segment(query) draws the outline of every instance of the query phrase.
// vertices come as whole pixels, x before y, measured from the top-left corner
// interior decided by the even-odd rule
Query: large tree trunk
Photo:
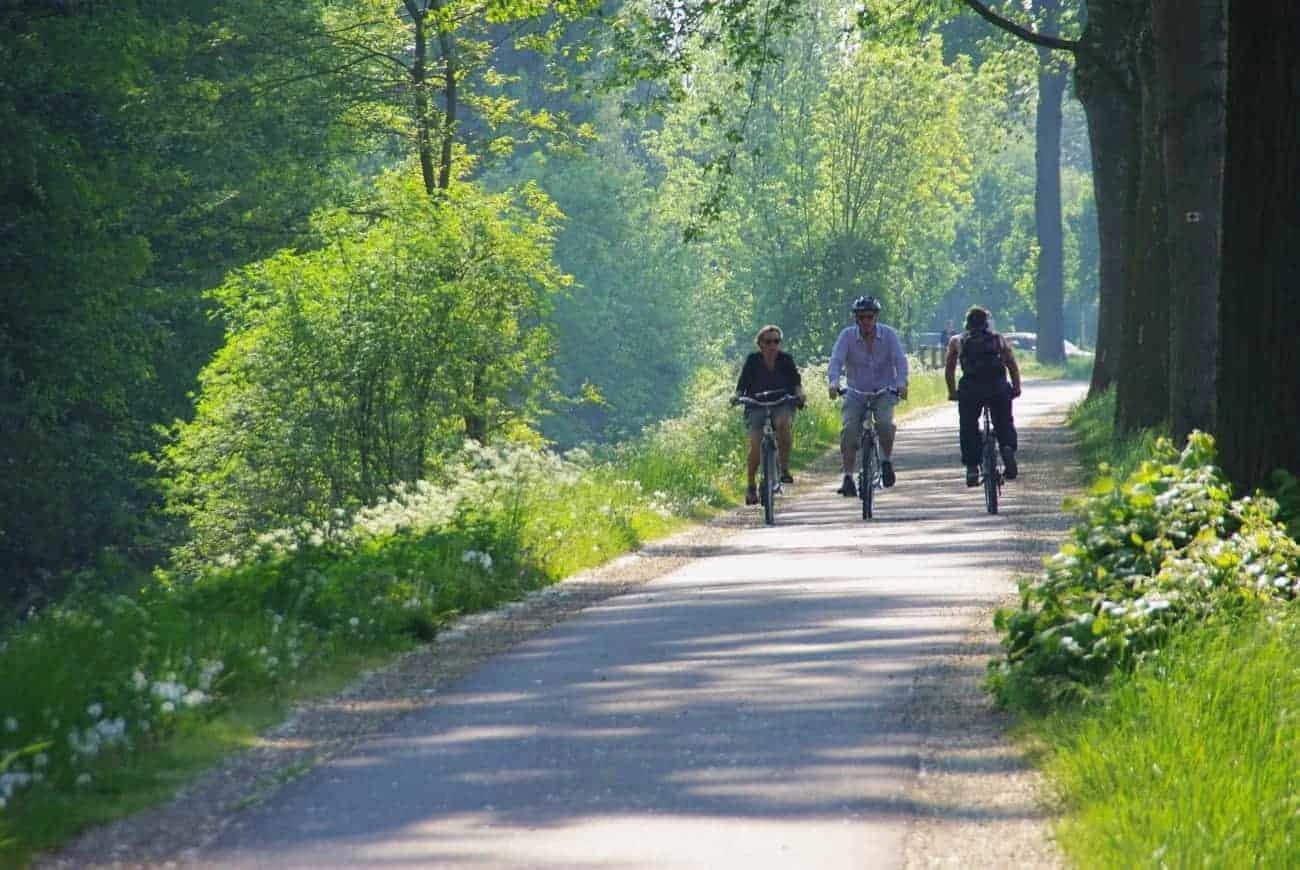
[[[1143,23],[1144,38],[1139,53],[1141,108],[1141,159],[1136,216],[1125,297],[1125,319],[1116,393],[1116,428],[1123,433],[1151,427],[1163,427],[1167,422],[1169,387],[1168,372],[1170,291],[1167,221],[1163,158],[1160,135],[1162,107],[1154,79],[1154,64],[1149,37],[1149,28]]]
[[[1113,384],[1121,367],[1120,344],[1125,318],[1124,302],[1135,217],[1137,183],[1140,166],[1139,124],[1140,104],[1136,87],[1135,53],[1129,37],[1137,28],[1132,4],[1116,0],[1094,2],[1088,6],[1088,22],[1076,56],[1075,87],[1086,113],[1092,152],[1094,194],[1097,210],[1099,258],[1099,307],[1095,361],[1089,395],[1097,396]]]
[[[1215,368],[1205,361],[1218,345],[1218,299],[1220,261],[1226,49],[1226,13],[1223,0],[1151,0],[1156,69],[1161,97],[1166,107],[1162,124],[1168,217],[1171,298],[1169,372],[1169,423],[1176,443],[1181,443],[1193,429],[1213,430],[1215,423]]]
[[[1265,481],[1271,470],[1281,467],[1300,475],[1300,262],[1300,53],[1300,6],[1292,0],[1258,0],[1252,3],[1234,2],[1229,9],[1228,89],[1223,214],[1220,325],[1218,423],[1220,463],[1240,491],[1248,491]]]
[[[1058,364],[1064,362],[1064,243],[1061,212],[1060,149],[1062,118],[1062,99],[1066,83],[1066,75],[1058,61],[1053,62],[1051,50],[1040,47],[1036,133],[1036,172],[1035,217],[1039,249],[1036,280],[1037,336],[1037,360],[1047,364]]]

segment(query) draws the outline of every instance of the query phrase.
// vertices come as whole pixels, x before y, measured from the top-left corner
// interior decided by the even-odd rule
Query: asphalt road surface
[[[1060,526],[1060,463],[1070,461],[1059,412],[1082,395],[1083,384],[1031,384],[1015,408],[1022,441],[1022,480],[1006,485],[1000,515],[986,514],[980,489],[966,489],[957,457],[954,407],[902,421],[895,456],[899,484],[879,497],[876,520],[862,521],[859,501],[835,495],[836,474],[806,475],[780,499],[777,526],[753,525],[706,549],[679,570],[594,606],[486,662],[379,736],[301,777],[237,819],[193,863],[221,867],[677,868],[698,867],[891,868],[907,865],[908,833],[921,819],[956,814],[968,822],[994,818],[977,796],[962,808],[926,804],[918,784],[931,731],[917,705],[946,658],[959,653],[976,623],[1015,589],[1015,574],[1048,549]],[[1033,528],[1048,530],[1026,546],[1021,539]]]

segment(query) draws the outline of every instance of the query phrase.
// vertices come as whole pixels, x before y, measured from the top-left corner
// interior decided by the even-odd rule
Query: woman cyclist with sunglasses
[[[789,463],[793,439],[792,422],[795,405],[802,408],[804,399],[800,374],[792,356],[780,350],[783,334],[777,325],[767,325],[760,329],[755,338],[758,350],[749,354],[742,368],[736,387],[736,396],[758,397],[762,395],[792,395],[796,402],[784,404],[773,411],[773,425],[776,431],[781,483],[793,483]],[[760,458],[760,447],[766,415],[764,408],[747,406],[745,418],[748,431],[747,480],[746,505],[759,503],[755,480]]]

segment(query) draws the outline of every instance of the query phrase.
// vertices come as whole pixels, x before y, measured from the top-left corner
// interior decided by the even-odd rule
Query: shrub
[[[1027,703],[1083,694],[1106,679],[1116,668],[1128,669],[1189,622],[1227,618],[1244,607],[1290,600],[1297,596],[1300,548],[1276,520],[1277,503],[1263,496],[1232,501],[1230,486],[1214,464],[1214,442],[1210,436],[1196,431],[1180,455],[1166,437],[1156,440],[1154,454],[1121,482],[1104,475],[1083,499],[1069,505],[1079,520],[1059,552],[1046,561],[1046,574],[1021,583],[1019,608],[999,611],[994,622],[1003,635],[1004,656],[990,664],[991,687],[1001,701]]]

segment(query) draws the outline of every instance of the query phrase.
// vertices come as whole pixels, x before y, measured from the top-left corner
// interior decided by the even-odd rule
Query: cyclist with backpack
[[[945,375],[950,400],[958,402],[961,463],[966,467],[966,486],[975,487],[980,484],[980,463],[983,449],[980,418],[984,405],[988,405],[1005,467],[1005,480],[1014,480],[1019,473],[1016,458],[1017,434],[1012,413],[1012,400],[1021,395],[1021,376],[1012,348],[1002,335],[992,330],[989,311],[981,306],[972,306],[967,313],[964,332],[949,339],[945,362]],[[960,383],[955,376],[959,362],[962,370]]]
[[[792,355],[779,350],[783,337],[782,329],[775,325],[768,325],[761,328],[755,336],[757,351],[749,354],[744,363],[735,390],[737,396],[755,396],[759,394],[779,391],[796,398],[793,402],[787,402],[773,412],[773,426],[776,433],[781,483],[793,483],[789,467],[793,438],[792,423],[795,407],[803,407],[804,399],[800,374]],[[748,407],[745,413],[748,437],[746,505],[759,503],[755,480],[760,458],[760,447],[765,421],[764,408]]]
[[[873,296],[861,296],[853,302],[851,308],[856,324],[842,330],[834,343],[828,367],[829,395],[832,400],[838,398],[841,372],[854,392],[846,393],[842,409],[840,442],[844,476],[838,492],[845,496],[857,496],[854,474],[858,440],[865,414],[873,413],[881,451],[881,482],[884,487],[892,487],[897,479],[891,458],[896,429],[893,423],[894,407],[898,400],[908,398],[908,362],[897,333],[891,328],[877,321],[882,304]],[[894,388],[898,393],[882,395],[869,405],[862,396],[883,388]]]

